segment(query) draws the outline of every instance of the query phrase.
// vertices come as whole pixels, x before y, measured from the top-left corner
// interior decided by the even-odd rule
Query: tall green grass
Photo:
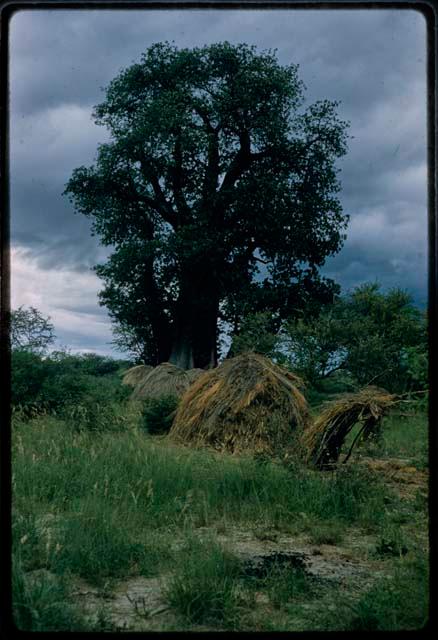
[[[16,554],[13,558],[12,567],[12,582],[13,620],[15,625],[19,630],[36,632],[47,631],[51,632],[70,631],[84,631],[91,630],[89,624],[79,613],[75,608],[67,603],[69,592],[64,581],[60,579],[45,575],[35,576],[31,578],[25,574],[20,556]]]
[[[403,586],[403,579],[398,572],[392,589],[389,582],[380,583],[340,619],[327,621],[327,628],[336,623],[344,628],[382,628],[421,624],[425,606],[404,604],[425,589],[425,569],[415,569],[413,561],[419,550],[417,542],[399,532],[400,524],[414,517],[424,517],[425,501],[400,501],[377,476],[355,463],[354,456],[348,464],[330,472],[311,471],[294,460],[282,463],[248,457],[235,457],[176,446],[162,436],[149,436],[139,425],[140,411],[125,414],[125,429],[104,431],[76,430],[66,421],[54,416],[41,416],[31,421],[14,418],[12,438],[13,534],[14,557],[18,558],[14,590],[15,615],[23,629],[65,629],[67,616],[72,615],[71,629],[82,624],[69,609],[61,608],[68,595],[63,579],[76,574],[99,586],[112,579],[124,579],[130,575],[154,576],[172,573],[166,596],[188,625],[210,624],[237,630],[242,623],[241,609],[252,610],[255,595],[237,572],[235,560],[212,540],[201,542],[195,535],[199,526],[226,531],[229,525],[249,529],[306,533],[314,544],[335,544],[342,540],[349,526],[362,527],[375,535],[375,547],[369,551],[373,562],[380,560],[389,568],[396,562],[406,569],[412,587]],[[290,607],[297,612],[304,600],[314,601],[315,592],[304,574],[279,569],[259,585],[278,615],[293,629],[295,622],[287,621]],[[408,452],[419,462],[427,445],[424,415],[400,423],[399,418],[389,416],[384,427],[385,450],[397,458]],[[27,580],[28,572],[37,569],[50,571],[39,583]],[[390,623],[383,622],[386,609],[393,611]]]
[[[15,423],[13,437],[13,477],[14,537],[19,540],[24,563],[28,567],[38,564],[61,573],[67,569],[96,581],[105,576],[118,576],[137,572],[152,576],[160,565],[169,561],[171,540],[183,529],[222,523],[258,524],[285,530],[313,530],[326,521],[379,527],[388,504],[388,493],[377,477],[351,465],[329,473],[314,472],[292,463],[287,467],[272,463],[260,463],[251,458],[239,458],[176,447],[159,438],[149,437],[140,431],[100,433],[72,432],[61,420],[45,417],[26,423]],[[50,525],[42,525],[48,516],[53,518]]]
[[[350,598],[340,599],[340,605],[335,615],[331,614],[323,614],[318,626],[321,630],[356,631],[418,631],[425,628],[429,618],[429,598],[428,577],[429,569],[426,555],[421,553],[412,558],[407,557],[396,562],[391,576],[379,578],[359,599],[354,601]]]
[[[187,538],[184,546],[180,552],[174,568],[174,572],[165,590],[165,597],[174,610],[178,613],[189,623],[193,624],[214,623],[229,627],[233,627],[238,620],[238,612],[240,599],[238,591],[238,579],[240,567],[237,559],[212,540],[202,540],[191,535]]]

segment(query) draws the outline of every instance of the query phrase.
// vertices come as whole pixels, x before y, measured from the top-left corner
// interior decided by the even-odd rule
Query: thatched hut
[[[125,372],[122,379],[122,384],[128,385],[134,387],[142,381],[143,381],[147,374],[151,371],[153,367],[148,365],[138,365],[133,367],[132,367]]]
[[[307,461],[320,468],[333,466],[339,459],[341,449],[348,434],[357,423],[362,423],[343,462],[349,458],[354,447],[360,439],[367,439],[378,431],[381,419],[396,402],[396,396],[390,394],[384,390],[371,386],[354,393],[344,394],[336,399],[328,402],[309,428],[303,432],[301,439],[301,449],[304,453]]]
[[[308,404],[299,389],[302,383],[298,377],[257,353],[246,353],[224,361],[218,368],[206,371],[194,382],[181,399],[169,436],[175,440],[196,445],[208,445],[216,449],[232,452],[250,452],[275,453],[292,445],[295,429],[303,428],[309,420]]]
[[[197,380],[204,372],[205,374],[205,370],[200,368],[193,368],[188,370],[187,369],[186,373],[189,379],[191,385],[195,380]]]
[[[132,400],[140,400],[148,398],[157,398],[172,395],[179,397],[190,387],[190,380],[186,371],[170,363],[166,362],[159,365],[151,369],[144,378],[143,381],[136,386],[132,395]]]

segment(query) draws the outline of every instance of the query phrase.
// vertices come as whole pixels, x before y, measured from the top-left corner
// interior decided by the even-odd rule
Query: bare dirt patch
[[[85,581],[76,577],[72,594],[74,603],[93,625],[99,624],[99,617],[116,630],[130,630],[134,631],[159,630],[175,621],[175,617],[164,600],[162,593],[165,577],[155,578],[147,578],[138,576],[113,584],[109,590],[92,587]]]

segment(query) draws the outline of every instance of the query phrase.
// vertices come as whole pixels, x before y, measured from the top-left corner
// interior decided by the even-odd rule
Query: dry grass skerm
[[[357,422],[361,422],[362,426],[352,444],[350,451],[360,438],[366,439],[376,432],[382,418],[396,402],[396,396],[390,394],[385,390],[371,386],[363,389],[356,393],[345,394],[327,403],[310,428],[304,431],[301,438],[302,450],[305,454],[308,461],[320,468],[337,462],[343,445],[347,436]]]
[[[169,435],[172,439],[189,444],[210,446],[218,450],[234,453],[245,452],[275,453],[279,450],[287,451],[293,444],[295,429],[305,429],[309,421],[308,403],[299,389],[303,384],[300,378],[261,355],[254,353],[246,353],[224,361],[220,366],[201,375],[182,397]]]
[[[144,365],[138,365],[133,367],[132,367],[125,372],[122,379],[122,384],[128,385],[134,387],[138,384],[142,382],[147,375],[152,369],[152,366]]]
[[[151,369],[139,383],[135,387],[132,396],[132,400],[140,400],[152,398],[158,398],[165,395],[167,396],[171,395],[179,397],[189,388],[191,381],[186,371],[170,363],[165,362]]]
[[[194,368],[186,371],[186,373],[190,381],[190,383],[192,383],[196,380],[204,373],[205,373],[205,370],[200,368]]]

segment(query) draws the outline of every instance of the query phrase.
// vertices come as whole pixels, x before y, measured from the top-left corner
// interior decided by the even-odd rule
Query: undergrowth
[[[21,625],[32,630],[61,628],[71,614],[71,629],[76,625],[74,614],[62,612],[67,597],[62,577],[75,574],[99,586],[109,579],[123,579],[130,575],[158,576],[171,572],[173,577],[168,593],[169,600],[188,625],[211,624],[230,629],[242,629],[243,611],[254,606],[254,593],[237,573],[235,561],[213,541],[201,542],[192,534],[202,527],[237,527],[307,535],[313,544],[338,544],[351,526],[373,534],[375,543],[371,553],[374,561],[381,560],[388,568],[399,562],[400,570],[390,589],[387,582],[380,583],[341,618],[323,623],[330,629],[335,622],[346,628],[390,628],[419,625],[426,614],[423,604],[416,606],[413,598],[423,600],[425,572],[412,561],[418,554],[417,543],[399,532],[402,524],[424,516],[426,505],[421,495],[411,502],[401,502],[379,475],[357,464],[355,457],[334,471],[314,471],[293,460],[283,463],[217,454],[211,451],[179,447],[160,437],[149,436],[140,427],[140,411],[126,409],[123,429],[109,430],[72,429],[69,423],[55,416],[40,416],[30,421],[15,414],[12,435],[12,515],[14,556],[19,558],[14,585],[15,616]],[[314,596],[305,574],[278,571],[261,586],[279,617],[277,624],[291,625],[288,611]],[[385,451],[396,457],[408,452],[411,440],[419,441],[410,450],[410,460],[425,464],[426,434],[424,415],[401,423],[388,417],[383,430]],[[32,585],[24,576],[35,570],[49,571],[55,582]],[[184,536],[186,545],[178,550],[174,544]],[[311,619],[309,629],[318,627]],[[403,585],[402,574],[410,585]],[[385,618],[386,609],[394,612]]]

